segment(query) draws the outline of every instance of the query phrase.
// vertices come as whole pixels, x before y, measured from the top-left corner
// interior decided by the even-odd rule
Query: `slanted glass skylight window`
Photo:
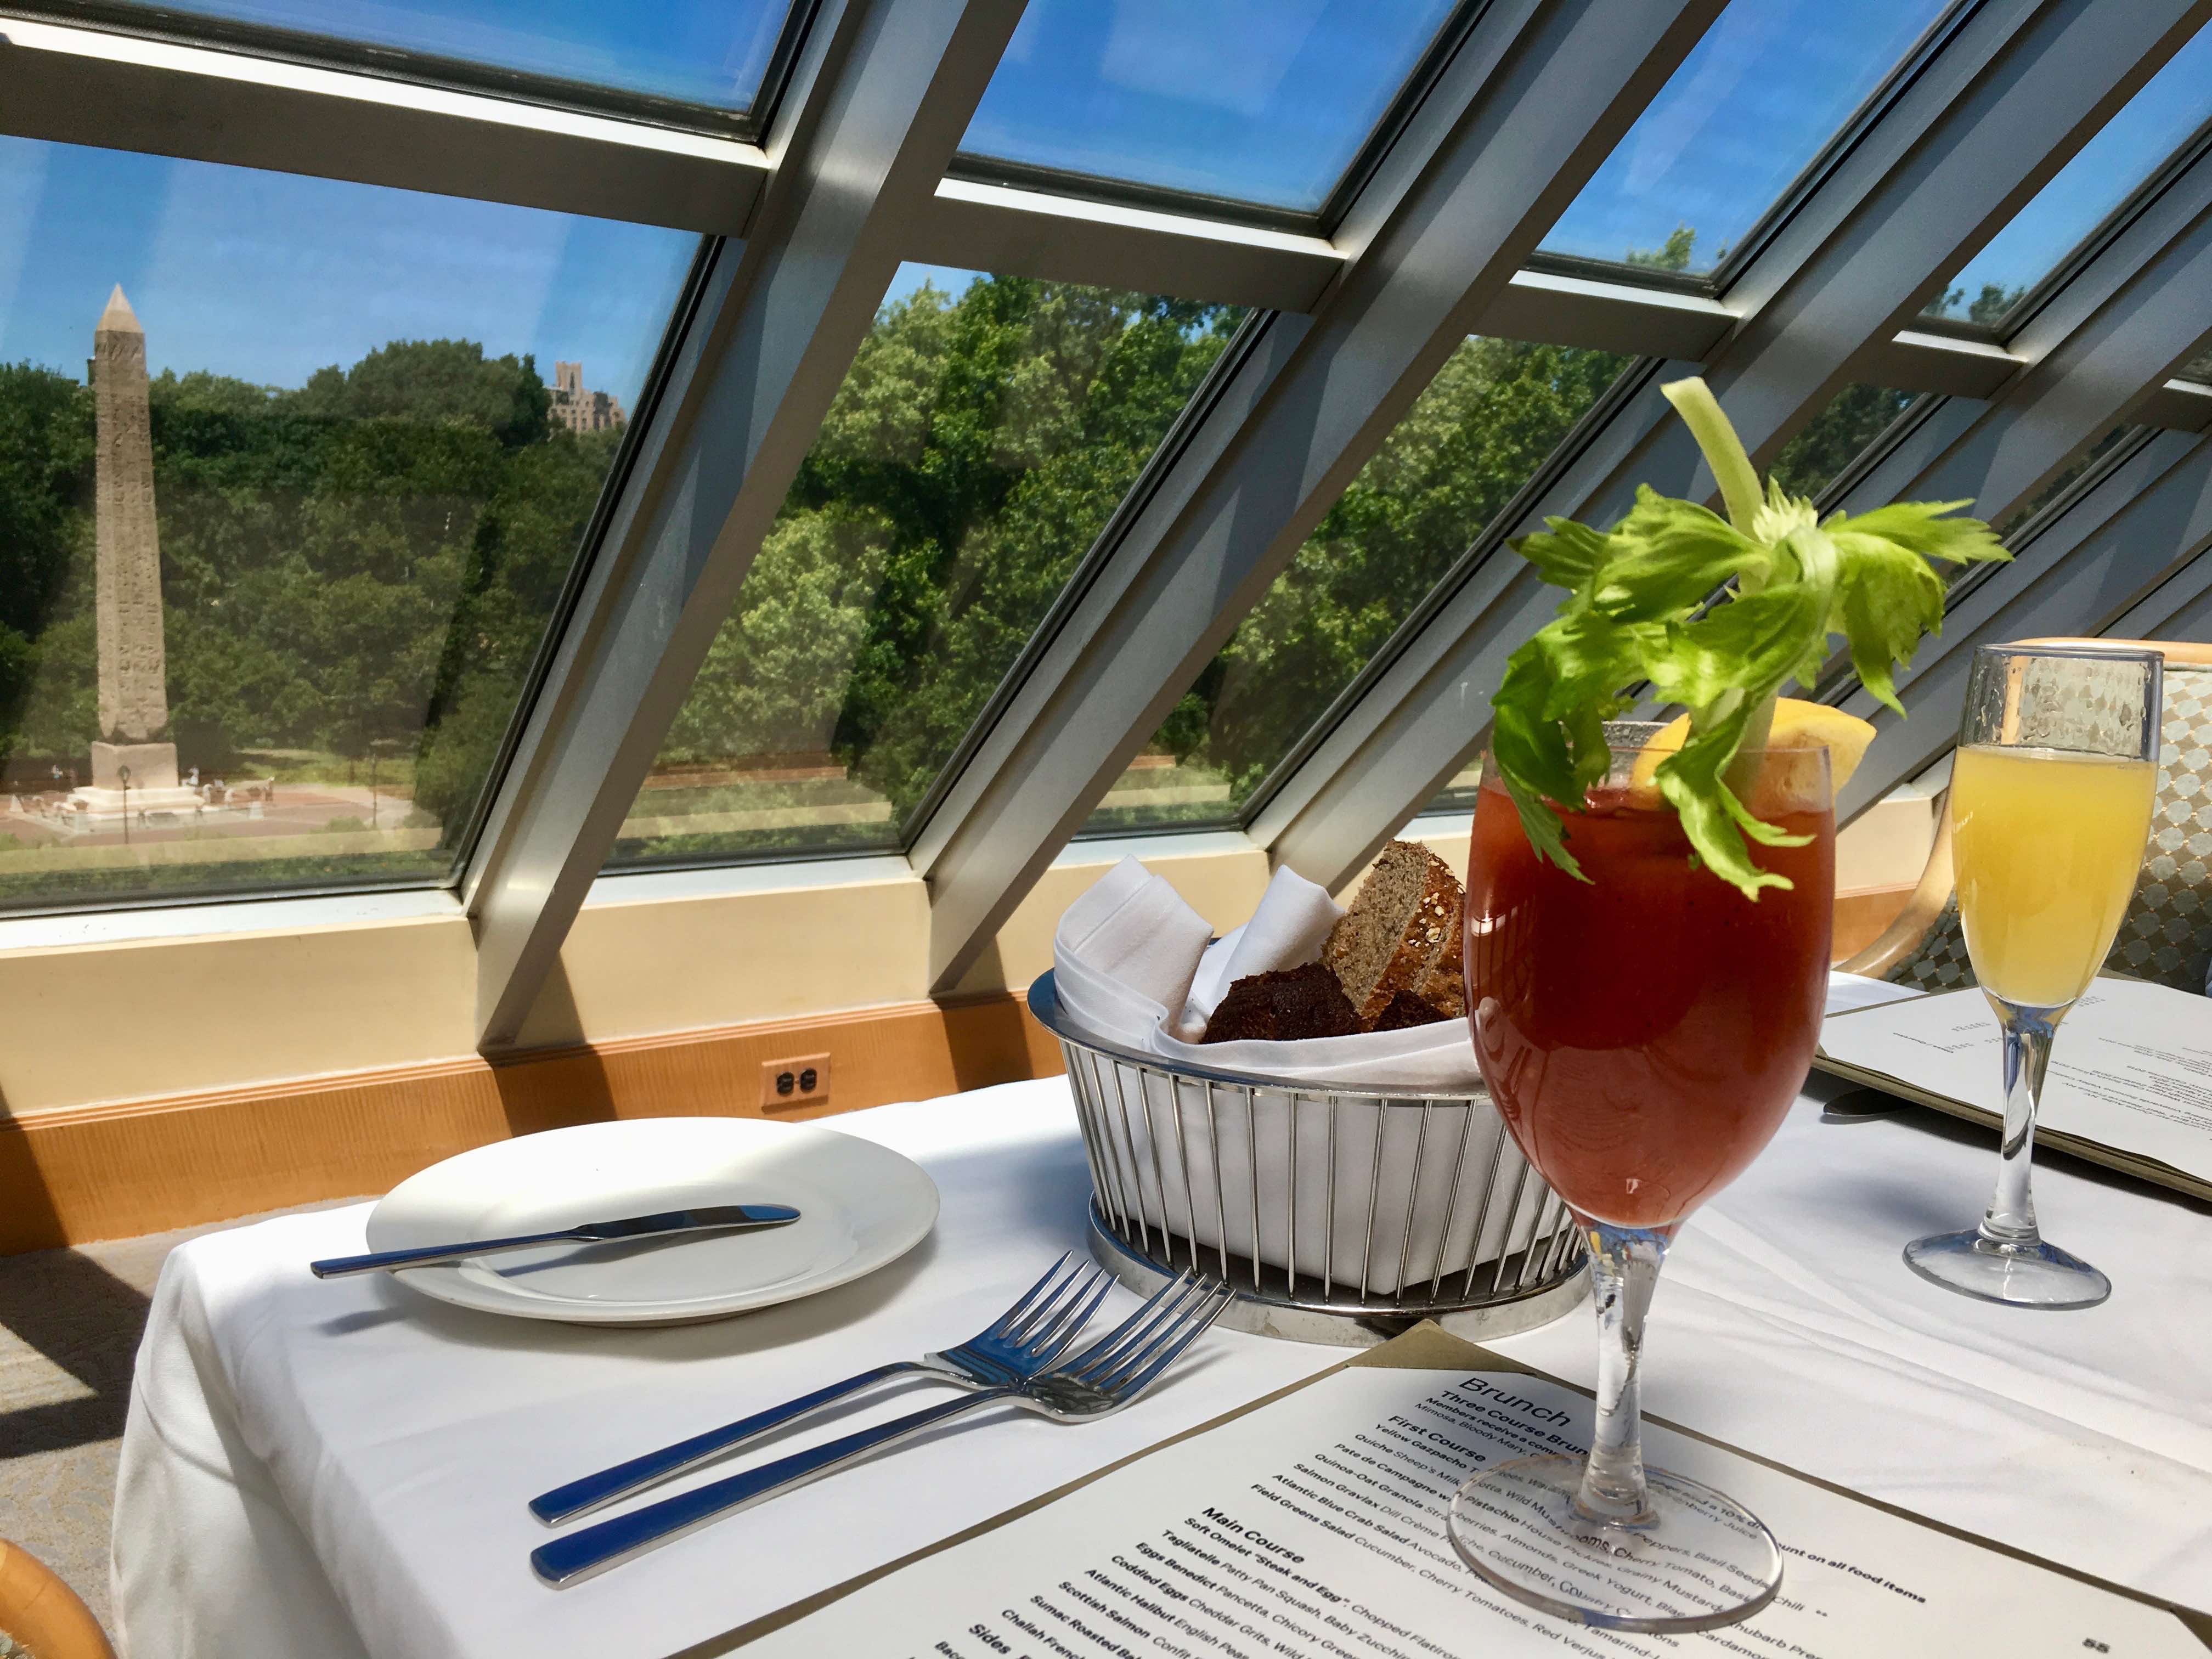
[[[1545,238],[1544,252],[1702,276],[1713,271],[1838,132],[1944,9],[1946,0],[1733,0]]]
[[[912,265],[902,268],[622,830],[617,864],[891,848],[1054,599],[1243,319],[1242,310],[1062,283]]]
[[[11,138],[0,149],[0,908],[317,884],[437,883],[448,878],[697,245],[691,235],[450,198]]]
[[[692,104],[734,113],[750,109],[761,92],[788,9],[788,0],[657,0],[652,4],[607,3],[603,0],[125,0],[126,6],[173,27],[178,12],[278,37],[294,35],[318,56],[363,60],[376,67],[399,54]]]
[[[1916,392],[1854,382],[1840,390],[1823,410],[1786,443],[1768,470],[1768,477],[1792,495],[1818,500],[1825,490],[1918,398]]]
[[[1626,360],[1605,352],[1474,337],[1464,342],[1213,661],[1183,696],[1149,744],[1090,815],[1084,834],[1114,834],[1155,825],[1233,823],[1253,793],[1618,376]]]
[[[1962,270],[1926,314],[2002,329],[2029,289],[2051,273],[2182,144],[2212,116],[2212,29],[2202,30],[2168,61]]]
[[[963,141],[963,156],[1309,214],[1321,210],[1455,9],[1450,0],[1031,0]]]
[[[1768,471],[1791,493],[1816,498],[1887,428],[1897,417],[1917,400],[1916,393],[1856,383],[1845,386],[1786,445]],[[1480,757],[1470,756],[1462,769],[1422,810],[1423,814],[1463,813],[1474,809],[1480,781]]]

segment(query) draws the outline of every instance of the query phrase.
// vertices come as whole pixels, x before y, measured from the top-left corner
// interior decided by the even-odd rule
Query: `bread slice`
[[[1413,992],[1401,991],[1395,994],[1370,1029],[1379,1033],[1419,1027],[1444,1021],[1449,1016]]]
[[[1413,987],[1413,994],[1438,1011],[1441,1017],[1448,1018],[1465,1018],[1467,1011],[1463,964],[1464,952],[1463,893],[1455,884],[1455,898],[1448,935],[1441,952]]]
[[[1321,963],[1311,963],[1294,969],[1263,973],[1236,981],[1212,1012],[1201,1042],[1210,1043],[1243,1040],[1291,1041],[1356,1034],[1361,1027],[1335,976]]]
[[[1417,844],[1395,841],[1387,844],[1344,916],[1339,920],[1324,947],[1322,960],[1335,972],[1364,1026],[1371,1029],[1398,991],[1410,991],[1441,1008],[1453,1002],[1464,1012],[1463,992],[1446,997],[1440,988],[1425,993],[1419,988],[1423,982],[1456,981],[1463,893],[1444,862]],[[1449,951],[1451,969],[1437,971]]]

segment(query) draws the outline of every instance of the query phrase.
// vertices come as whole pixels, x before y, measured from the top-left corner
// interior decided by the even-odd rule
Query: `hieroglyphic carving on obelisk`
[[[164,621],[155,495],[146,349],[143,328],[118,284],[96,324],[92,365],[96,416],[95,533],[98,714],[103,740],[91,745],[94,787],[112,790],[127,782],[137,792],[176,788],[175,747],[156,739],[167,722]]]

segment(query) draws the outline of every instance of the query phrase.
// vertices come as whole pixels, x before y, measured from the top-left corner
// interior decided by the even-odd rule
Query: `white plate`
[[[810,1125],[729,1118],[676,1117],[602,1122],[532,1134],[472,1149],[409,1177],[379,1202],[366,1224],[370,1250],[516,1235],[701,1205],[774,1202],[797,1206],[800,1220],[759,1233],[709,1233],[593,1245],[561,1244],[400,1272],[411,1287],[456,1305],[497,1314],[592,1324],[670,1324],[710,1319],[807,1295],[851,1281],[896,1259],[929,1233],[939,1206],[934,1182],[911,1160],[873,1142]]]

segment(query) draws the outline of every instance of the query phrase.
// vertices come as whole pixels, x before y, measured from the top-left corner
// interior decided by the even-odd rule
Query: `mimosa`
[[[1956,750],[1951,787],[1956,890],[1968,951],[1980,984],[1990,994],[2026,1007],[2052,1008],[2071,1002],[2087,988],[2110,948],[2137,880],[2155,792],[2156,767],[2151,761],[2048,749],[1972,745]]]

